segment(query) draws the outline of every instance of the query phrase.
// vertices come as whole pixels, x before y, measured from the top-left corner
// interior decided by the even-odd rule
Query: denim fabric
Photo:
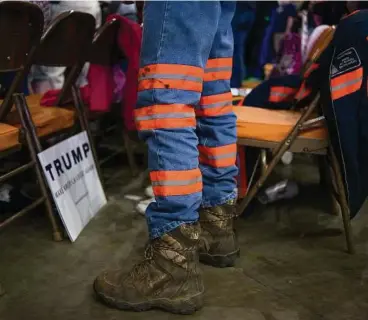
[[[187,194],[178,194],[167,196],[156,195],[156,202],[149,204],[146,214],[151,239],[156,238],[184,223],[191,223],[198,220],[198,212],[200,205],[213,206],[221,204],[236,197],[236,187],[235,178],[237,171],[235,165],[218,168],[199,163],[198,145],[205,147],[214,147],[230,145],[236,143],[236,118],[232,111],[225,115],[209,117],[199,117],[190,125],[177,128],[164,127],[140,130],[140,136],[148,145],[148,164],[151,172],[186,171],[200,169],[202,174],[203,190]],[[233,43],[231,21],[235,7],[235,2],[213,1],[209,2],[175,1],[145,2],[144,19],[143,43],[141,55],[141,71],[151,65],[175,65],[183,67],[196,67],[200,70],[205,69],[208,59],[232,57]],[[183,89],[179,87],[171,88],[167,85],[161,88],[151,88],[139,89],[136,117],[137,122],[137,113],[145,107],[156,106],[160,108],[168,106],[173,108],[173,114],[178,104],[188,106],[195,112],[200,109],[200,101],[203,97],[230,92],[230,79],[204,82],[200,77],[193,80],[204,84],[201,90]]]
[[[249,7],[243,8],[243,2],[238,2],[236,10],[232,22],[232,26],[234,35],[233,72],[231,80],[231,88],[240,88],[242,84],[242,81],[246,78],[247,74],[246,69],[245,52],[247,40],[250,32],[255,20],[255,10]]]

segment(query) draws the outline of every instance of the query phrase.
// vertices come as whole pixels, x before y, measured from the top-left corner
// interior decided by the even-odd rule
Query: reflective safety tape
[[[139,81],[138,88],[139,91],[154,89],[172,89],[193,91],[198,92],[202,91],[203,76],[204,72],[202,68],[193,66],[173,64],[156,64],[150,65],[144,67],[139,70],[138,81]]]
[[[269,102],[277,103],[281,102],[285,102],[292,101],[297,91],[297,89],[283,86],[272,86],[270,90]]]
[[[343,74],[331,79],[330,85],[331,95],[332,101],[343,97],[357,91],[361,88],[362,84],[363,76],[363,68],[361,67],[353,71]]]
[[[199,159],[200,163],[219,168],[222,167],[226,167],[235,165],[236,161],[237,153],[237,148],[236,144],[225,145],[227,146],[215,147],[208,147],[200,145],[198,146],[199,154]]]
[[[193,170],[171,171],[151,171],[150,176],[152,185],[155,196],[165,196],[186,195],[198,192],[201,192],[203,187],[202,182],[202,177],[201,173],[199,169],[191,169]]]
[[[209,59],[206,65],[204,76],[204,81],[228,80],[231,78],[232,70],[232,58],[217,58],[215,59]]]
[[[219,116],[232,113],[233,108],[232,101],[232,96],[231,92],[220,94],[208,96],[202,96],[200,103],[198,107],[195,112],[197,117],[212,116]]]
[[[173,104],[169,105],[156,105],[135,109],[134,112],[137,130],[169,129],[175,128],[194,127],[196,126],[195,114],[193,108],[193,107],[183,104]]]

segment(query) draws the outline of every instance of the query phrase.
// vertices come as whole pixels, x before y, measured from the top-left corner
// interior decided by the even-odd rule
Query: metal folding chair
[[[18,106],[13,113],[17,113],[19,121],[16,126],[7,124],[6,118],[13,104],[13,93],[19,91],[23,81],[29,69],[29,57],[33,55],[39,43],[43,29],[43,16],[42,12],[38,6],[24,1],[5,1],[0,3],[0,35],[3,41],[4,45],[0,51],[0,72],[14,72],[15,76],[10,88],[0,106],[0,158],[3,162],[9,156],[25,148],[29,150],[30,158],[26,163],[0,176],[0,183],[7,181],[11,178],[23,174],[27,170],[34,168],[41,191],[41,196],[33,200],[31,204],[22,209],[7,219],[0,223],[0,230],[43,203],[45,204],[47,215],[52,226],[53,236],[55,240],[61,240],[62,236],[59,228],[57,220],[53,213],[51,201],[48,196],[46,184],[43,179],[42,173],[37,163],[37,155],[32,145],[31,129],[28,124],[24,110]]]
[[[350,223],[350,211],[348,205],[340,169],[336,156],[329,142],[327,130],[324,124],[324,116],[316,116],[319,100],[319,94],[310,105],[300,112],[296,111],[276,110],[270,110],[258,108],[239,106],[233,107],[238,119],[237,125],[238,131],[238,145],[257,147],[261,149],[260,155],[256,164],[261,166],[261,173],[259,178],[255,181],[250,181],[246,195],[241,201],[238,208],[239,215],[245,210],[272,172],[284,153],[289,150],[295,153],[306,153],[311,154],[326,155],[331,165],[332,172],[335,183],[335,198],[340,206],[343,222],[347,247],[349,253],[354,253],[354,248],[352,238]],[[314,63],[333,38],[334,31],[334,27],[330,27],[321,34],[311,50],[303,69],[302,74]],[[268,163],[267,158],[266,149],[272,149],[272,158]]]
[[[29,70],[32,64],[47,66],[64,66],[68,70],[65,82],[54,107],[42,107],[40,103],[41,95],[31,95],[26,97],[14,86],[9,90],[10,98],[4,100],[1,106],[1,115],[6,118],[8,124],[18,127],[23,122],[28,130],[29,147],[34,157],[43,150],[39,138],[48,138],[65,133],[69,134],[76,132],[77,127],[87,132],[98,172],[102,180],[91,134],[84,107],[79,90],[76,86],[76,80],[88,56],[95,30],[95,21],[92,15],[84,13],[71,11],[60,14],[50,25],[33,51],[28,54],[24,69]],[[62,233],[55,217],[52,213],[52,198],[49,192],[43,191],[50,205],[49,216],[52,221],[54,240],[62,240]],[[74,104],[68,108],[57,107],[71,100]],[[13,102],[19,112],[19,117],[12,109]],[[42,185],[46,185],[42,178]],[[43,179],[43,174],[39,173]]]
[[[272,149],[272,158],[264,168],[260,176],[256,181],[252,182],[245,197],[240,203],[238,209],[239,215],[243,212],[261,188],[280,160],[285,151],[289,150],[295,153],[305,153],[312,154],[327,155],[332,166],[334,178],[336,184],[337,199],[341,207],[341,211],[345,232],[347,248],[349,253],[353,253],[354,251],[350,225],[350,211],[347,202],[341,173],[337,159],[335,154],[329,143],[327,131],[323,123],[323,117],[311,118],[316,110],[319,100],[319,94],[311,104],[300,113],[296,111],[289,111],[269,110],[246,107],[233,107],[238,119],[237,125],[238,133],[238,146],[251,146],[266,149]]]

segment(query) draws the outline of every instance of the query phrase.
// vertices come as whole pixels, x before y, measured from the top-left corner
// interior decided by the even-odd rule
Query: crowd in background
[[[368,3],[363,1],[268,1],[264,2],[248,1],[238,1],[235,15],[232,24],[234,35],[234,50],[233,73],[230,85],[234,88],[240,88],[245,79],[253,78],[262,79],[264,75],[264,65],[273,64],[277,66],[273,73],[278,74],[299,74],[303,61],[303,55],[307,49],[309,39],[314,30],[319,26],[332,25],[337,25],[342,17],[358,8],[363,9]]]
[[[275,75],[296,74],[300,71],[303,61],[303,56],[308,45],[308,38],[317,27],[323,25],[336,25],[344,15],[355,10],[357,6],[364,7],[365,2],[351,1],[238,1],[236,11],[232,23],[234,38],[234,48],[233,71],[231,82],[232,88],[240,88],[244,80],[253,78],[264,79],[264,65],[271,64],[276,66],[273,71]],[[82,11],[92,14],[96,20],[96,28],[100,27],[109,14],[116,13],[138,23],[142,22],[143,1],[104,1],[90,0],[88,1],[30,1],[40,6],[44,14],[46,28],[55,17],[61,13],[70,10]],[[51,89],[60,89],[64,82],[64,68],[52,67],[34,66],[24,84],[23,90],[26,94],[30,92],[42,94]],[[0,82],[0,97],[4,95],[12,80],[12,74],[2,75]],[[86,65],[79,78],[78,83],[81,87],[86,85],[87,79],[88,65]]]

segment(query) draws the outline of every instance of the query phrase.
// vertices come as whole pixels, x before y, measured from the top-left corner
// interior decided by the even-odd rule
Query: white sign
[[[57,144],[38,154],[39,159],[58,210],[70,239],[74,242],[82,230],[88,223],[106,203],[106,199],[96,168],[91,148],[86,132],[82,132]]]

